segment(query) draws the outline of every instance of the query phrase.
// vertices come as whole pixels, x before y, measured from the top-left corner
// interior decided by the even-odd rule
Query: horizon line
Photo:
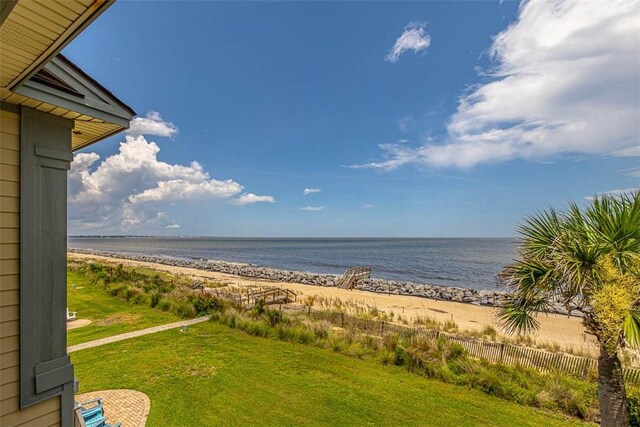
[[[419,236],[415,237],[399,236],[226,236],[204,235],[158,235],[114,234],[88,234],[86,235],[67,235],[67,238],[85,238],[89,237],[98,238],[112,238],[116,237],[123,238],[205,238],[228,239],[413,239],[417,240],[422,239],[515,239],[519,236]]]

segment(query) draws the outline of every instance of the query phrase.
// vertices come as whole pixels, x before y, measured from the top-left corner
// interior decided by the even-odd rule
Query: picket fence
[[[445,340],[449,342],[458,344],[464,348],[470,357],[494,363],[532,368],[545,372],[561,372],[582,378],[595,377],[597,370],[597,360],[592,358],[577,356],[559,352],[551,352],[546,350],[489,341],[467,336],[463,336],[419,326],[405,326],[378,320],[370,320],[362,319],[342,313],[336,313],[307,309],[309,315],[315,319],[328,321],[335,326],[353,329],[363,333],[379,336],[394,332],[402,336],[416,335]],[[640,370],[627,367],[623,367],[623,375],[626,383],[640,385]]]

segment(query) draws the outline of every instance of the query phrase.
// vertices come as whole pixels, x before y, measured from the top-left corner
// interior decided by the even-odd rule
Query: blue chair
[[[85,427],[120,427],[121,423],[120,422],[114,425],[106,423],[106,418],[104,415],[104,409],[102,403],[102,398],[96,398],[86,402],[80,403],[76,403],[76,407],[79,411],[84,423]]]

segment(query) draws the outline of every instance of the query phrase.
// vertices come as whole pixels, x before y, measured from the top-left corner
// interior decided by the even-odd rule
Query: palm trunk
[[[600,406],[601,418],[601,427],[625,427],[628,425],[627,402],[621,362],[616,352],[611,356],[605,349],[601,347],[598,362],[598,394]]]

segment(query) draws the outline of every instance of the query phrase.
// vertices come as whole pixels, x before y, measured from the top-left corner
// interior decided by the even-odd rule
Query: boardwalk
[[[155,333],[171,329],[179,328],[185,325],[190,325],[205,322],[209,320],[209,316],[204,316],[198,318],[162,325],[140,330],[104,338],[92,341],[71,346],[67,348],[68,353],[95,347],[132,338]]]

